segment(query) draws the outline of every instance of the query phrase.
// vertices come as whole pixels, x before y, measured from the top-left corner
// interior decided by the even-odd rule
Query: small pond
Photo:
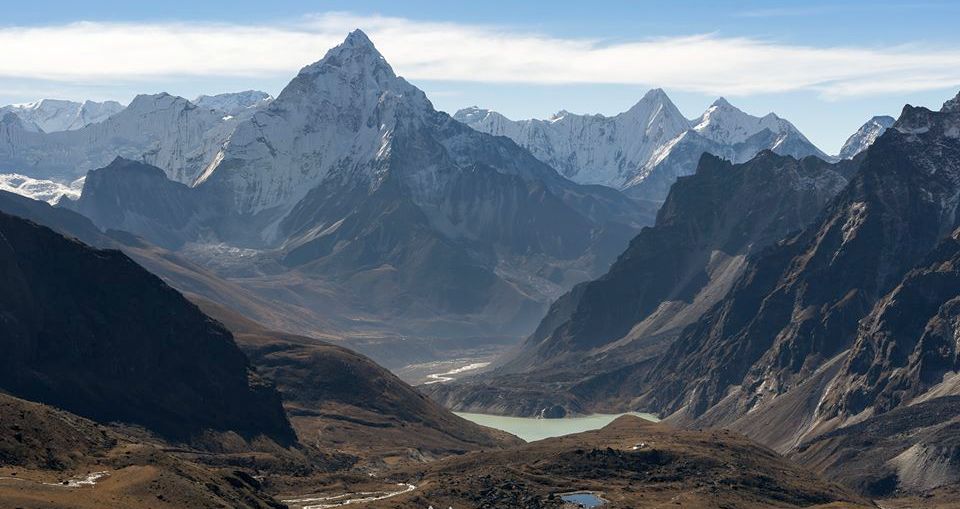
[[[583,508],[589,509],[602,506],[606,501],[597,494],[590,492],[578,492],[574,493],[561,494],[560,496],[563,501],[570,504],[575,504]]]

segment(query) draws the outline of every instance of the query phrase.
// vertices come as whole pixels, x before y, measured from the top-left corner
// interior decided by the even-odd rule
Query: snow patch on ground
[[[85,180],[85,176],[68,184],[49,180],[37,179],[15,173],[0,174],[0,190],[18,194],[35,200],[42,201],[52,204],[57,204],[62,198],[76,199],[80,196]]]
[[[347,493],[333,496],[310,496],[281,500],[284,503],[300,509],[325,509],[357,504],[363,504],[386,499],[410,492],[416,489],[415,485],[407,483],[398,483],[397,486],[402,488],[395,491],[382,491],[360,492]]]
[[[426,377],[431,380],[424,383],[424,385],[428,385],[438,383],[443,383],[455,380],[454,376],[466,372],[481,369],[490,365],[490,362],[479,362],[466,365],[443,373],[431,374]]]
[[[100,471],[87,474],[86,476],[73,478],[57,483],[44,483],[45,485],[54,486],[58,486],[70,488],[78,488],[86,486],[93,486],[100,480],[110,475],[108,471]]]

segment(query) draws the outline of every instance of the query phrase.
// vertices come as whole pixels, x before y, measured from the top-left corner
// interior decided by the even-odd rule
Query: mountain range
[[[120,155],[166,168],[171,179],[191,184],[202,171],[238,122],[269,102],[269,96],[263,92],[250,91],[201,97],[202,107],[187,100],[164,93],[136,96],[127,107],[119,107],[108,116],[65,130],[49,131],[33,129],[29,116],[14,108],[0,115],[0,169],[26,174],[34,178],[69,182],[83,177],[88,170],[104,166]]]
[[[850,138],[836,159],[819,151],[791,124],[773,114],[754,118],[720,98],[696,120],[685,119],[662,90],[652,90],[628,111],[613,117],[560,113],[548,120],[512,121],[490,110],[437,111],[423,92],[396,74],[365,33],[356,30],[318,61],[303,68],[275,98],[257,90],[187,99],[167,94],[141,95],[103,118],[47,100],[0,115],[0,185],[0,347],[0,501],[15,507],[445,507],[564,507],[593,500],[611,506],[680,505],[694,507],[949,507],[960,491],[960,303],[960,94],[937,111],[906,105],[899,117],[873,117]],[[469,421],[451,410],[543,418],[640,411],[659,415],[661,423],[624,415],[602,429],[530,443]],[[430,374],[431,384],[414,388],[381,365]],[[47,111],[48,129],[30,118]]]
[[[232,116],[241,115],[250,112],[267,105],[274,98],[265,92],[254,90],[248,90],[246,91],[231,93],[224,93],[213,95],[201,95],[195,98],[192,103],[201,108],[215,110]]]
[[[813,156],[800,160],[766,151],[746,163],[733,164],[708,154],[702,156],[695,175],[680,178],[671,190],[653,226],[644,229],[602,277],[576,286],[553,304],[536,331],[480,382],[429,387],[432,396],[456,409],[466,411],[490,411],[489,404],[496,400],[498,412],[560,415],[585,411],[590,406],[640,390],[634,377],[660,355],[681,332],[726,295],[747,267],[747,260],[813,220],[825,204],[848,183],[862,159],[832,164]]]
[[[675,184],[653,227],[643,231],[603,278],[581,285],[555,303],[535,334],[490,374],[457,384],[427,389],[448,406],[476,411],[552,414],[633,409],[660,413],[668,422],[685,427],[724,427],[736,430],[874,496],[925,491],[955,484],[960,478],[954,443],[957,359],[954,336],[954,302],[960,287],[954,276],[960,188],[960,109],[956,98],[937,111],[906,105],[898,120],[857,157],[834,164],[809,159],[798,161],[763,152],[745,165],[733,165],[722,172],[724,184],[710,183],[710,167],[721,163],[705,155],[696,174]],[[805,163],[824,172],[809,181],[828,183],[791,227],[773,218],[799,211],[795,187],[762,186],[768,196],[733,175],[762,167],[772,176]],[[734,198],[719,208],[710,197],[715,191]],[[730,254],[743,255],[731,271]],[[737,195],[743,188],[756,201]]]
[[[252,274],[262,295],[288,295],[299,304],[318,309],[328,308],[330,285],[340,294],[329,316],[343,328],[380,327],[388,319],[392,333],[438,336],[519,335],[529,332],[551,300],[576,283],[601,273],[640,227],[652,220],[652,210],[607,187],[575,185],[508,139],[480,133],[435,110],[422,92],[397,76],[365,35],[356,31],[321,60],[302,69],[276,99],[246,117],[222,121],[219,115],[172,96],[141,96],[108,123],[118,126],[142,109],[137,126],[173,115],[194,127],[178,130],[181,142],[159,148],[148,157],[156,166],[123,158],[88,173],[81,198],[66,205],[90,217],[99,227],[133,232],[158,245],[177,250],[203,266],[248,285]],[[314,287],[317,300],[302,291],[292,294],[285,288]],[[219,146],[211,141],[231,123],[235,124]],[[182,147],[203,146],[186,156]]]
[[[826,160],[831,159],[811,143],[789,122],[773,114],[757,117],[744,113],[722,98],[713,103],[698,119],[686,119],[662,89],[653,89],[627,111],[612,117],[597,115],[578,115],[562,111],[547,120],[513,121],[496,112],[473,107],[457,111],[455,118],[478,130],[511,138],[541,160],[557,169],[567,178],[583,184],[601,184],[619,189],[640,200],[662,203],[675,179],[692,173],[700,156],[706,152],[738,163],[747,161],[764,149],[799,158],[814,155]]]
[[[88,100],[81,103],[73,101],[50,99],[44,99],[31,103],[4,106],[0,107],[0,119],[8,113],[12,113],[22,120],[25,129],[36,132],[43,132],[47,133],[76,130],[91,124],[102,122],[123,109],[123,105],[114,101],[96,102]]]

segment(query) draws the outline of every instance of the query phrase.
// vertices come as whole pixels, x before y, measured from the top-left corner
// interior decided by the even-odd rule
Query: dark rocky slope
[[[815,224],[761,254],[750,264],[728,295],[696,323],[688,327],[648,377],[650,389],[642,404],[688,422],[708,413],[711,424],[730,422],[796,386],[855,343],[858,323],[881,297],[894,288],[909,269],[920,262],[958,225],[956,196],[960,188],[960,112],[948,107],[939,112],[907,105],[896,124],[868,149],[858,172],[847,187],[827,207]]]
[[[804,384],[788,392],[782,399],[801,398],[816,402],[816,407],[806,406],[807,416],[791,424],[775,421],[764,424],[794,430],[795,444],[783,443],[780,448],[800,460],[863,491],[879,496],[888,496],[896,491],[918,493],[960,483],[960,364],[956,342],[957,328],[960,323],[960,243],[956,234],[940,243],[922,264],[906,274],[900,284],[879,300],[869,315],[862,320],[854,345],[836,362],[836,374],[825,384]],[[732,425],[752,433],[771,433],[760,428],[761,421],[750,414]],[[783,410],[775,402],[762,414],[775,415]]]
[[[766,151],[744,164],[735,165],[705,154],[695,175],[678,179],[657,217],[656,225],[642,231],[602,278],[579,285],[555,302],[533,335],[486,381],[428,388],[439,400],[456,408],[526,414],[557,405],[570,412],[627,405],[642,388],[643,373],[677,334],[723,297],[744,268],[745,259],[813,220],[823,205],[844,186],[860,160],[832,165],[814,157],[798,160]],[[557,394],[556,382],[564,382],[568,392]],[[509,398],[500,397],[507,388],[511,391]],[[549,386],[538,389],[537,382]]]
[[[245,436],[267,435],[284,444],[295,438],[273,387],[256,374],[228,331],[171,288],[118,251],[101,251],[64,237],[44,227],[10,215],[0,214],[0,271],[6,287],[0,296],[0,335],[5,353],[0,363],[0,387],[18,396],[55,405],[102,422],[119,421],[139,424],[169,437],[188,438],[206,429],[238,432]]]
[[[373,462],[388,458],[402,462],[419,461],[472,450],[500,448],[521,443],[519,439],[506,433],[478,425],[454,415],[366,357],[342,347],[310,338],[268,330],[231,310],[201,299],[199,304],[205,312],[221,321],[233,332],[238,343],[261,373],[275,383],[294,427],[304,443],[326,450],[333,448],[352,453],[362,461]]]
[[[195,201],[191,188],[181,183],[169,180],[161,169],[142,163],[117,157],[107,166],[87,173],[83,194],[75,203],[66,201],[64,205],[81,213],[102,228],[134,232],[157,245],[174,249],[182,245],[184,236],[182,232],[199,221],[198,215],[204,203]],[[110,195],[113,200],[97,200],[96,196]]]
[[[157,246],[142,238],[121,230],[101,230],[85,216],[63,207],[54,207],[47,203],[0,190],[0,211],[29,220],[50,228],[67,237],[72,237],[96,248],[121,250],[150,272],[159,276],[170,285],[189,297],[196,296],[221,304],[271,328],[285,327],[294,330],[310,330],[312,334],[326,338],[338,338],[337,330],[315,312],[302,306],[280,303],[275,300],[257,296],[251,291],[217,276],[210,271],[169,250]]]
[[[655,226],[643,230],[605,275],[596,280],[582,284],[556,302],[537,330],[527,341],[526,348],[534,351],[531,364],[539,364],[560,353],[581,352],[604,346],[622,338],[640,325],[644,330],[631,336],[660,334],[686,326],[725,292],[718,280],[732,281],[738,273],[736,258],[745,257],[809,223],[826,203],[844,186],[855,164],[832,165],[814,157],[799,160],[765,151],[747,163],[737,166],[709,154],[702,156],[695,177],[680,177],[660,211]],[[655,323],[642,323],[659,309]],[[704,298],[709,285],[711,298]]]
[[[847,356],[842,369],[827,392],[818,410],[818,417],[823,420],[860,418],[889,411],[909,403],[937,386],[944,394],[960,390],[953,378],[960,370],[960,351],[956,339],[960,320],[960,230],[939,245],[918,268],[911,270],[897,286],[880,300],[869,315],[862,320],[857,338]]]
[[[285,507],[265,493],[259,481],[240,470],[213,467],[185,460],[165,451],[163,444],[142,443],[133,436],[56,408],[0,393],[0,460],[0,506],[45,509],[100,509],[106,507],[121,509],[151,507],[162,509],[195,508],[211,509],[224,507],[258,509]],[[90,478],[92,473],[98,475],[91,485],[69,484]]]
[[[360,457],[371,458],[386,455],[408,455],[408,450],[420,450],[429,456],[482,448],[493,448],[516,442],[515,438],[459,418],[425,397],[367,358],[344,348],[312,338],[277,332],[259,324],[259,320],[266,318],[272,323],[290,323],[274,303],[261,301],[243,290],[164,250],[123,232],[113,231],[102,233],[86,218],[74,212],[0,191],[0,210],[26,217],[89,243],[122,250],[184,292],[208,314],[226,325],[259,372],[276,384],[292,423],[300,436],[315,436],[318,430],[324,429],[325,446],[351,449]]]

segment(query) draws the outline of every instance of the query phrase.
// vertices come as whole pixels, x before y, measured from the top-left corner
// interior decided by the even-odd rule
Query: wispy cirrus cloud
[[[89,83],[111,80],[148,80],[184,76],[273,76],[294,74],[299,68],[322,57],[327,49],[341,41],[347,32],[358,26],[366,31],[399,73],[412,79],[491,82],[639,84],[713,94],[736,95],[812,90],[833,97],[933,90],[960,84],[960,49],[917,44],[882,47],[820,47],[784,44],[762,39],[701,34],[623,41],[556,37],[514,28],[420,21],[403,18],[324,13],[285,23],[254,25],[203,23],[115,23],[81,22],[54,26],[0,28],[0,85],[4,78]]]

